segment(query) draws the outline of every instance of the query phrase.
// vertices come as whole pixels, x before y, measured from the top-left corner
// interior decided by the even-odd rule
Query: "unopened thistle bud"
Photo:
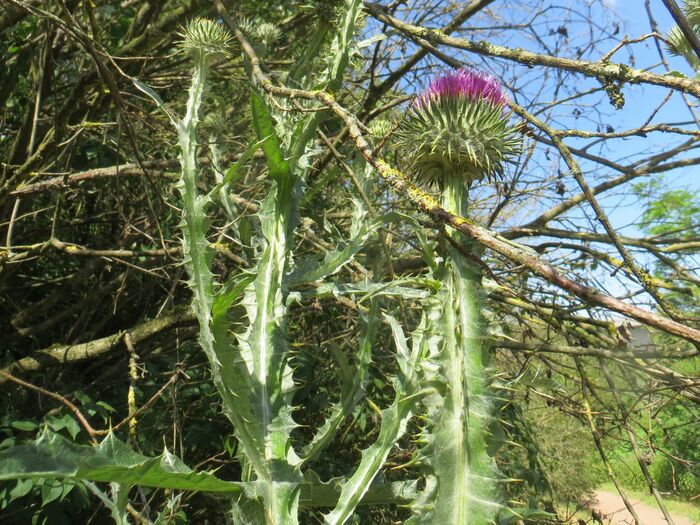
[[[180,32],[179,35],[181,37],[180,46],[183,51],[195,57],[214,57],[218,55],[227,55],[232,39],[230,32],[221,24],[215,21],[204,18],[198,18],[190,21]]]
[[[370,133],[373,138],[383,138],[392,131],[392,124],[390,120],[380,118],[372,121],[369,126]]]
[[[226,119],[224,113],[220,111],[207,113],[202,122],[202,128],[210,134],[216,136],[223,135],[230,127],[230,123]]]
[[[269,46],[273,44],[280,38],[281,32],[274,24],[270,23],[260,23],[255,29],[255,33],[257,37],[264,45]]]
[[[503,162],[518,152],[521,141],[515,126],[509,124],[508,101],[497,80],[480,72],[467,69],[460,69],[433,80],[426,91],[417,98],[409,108],[396,134],[398,146],[410,160],[417,179],[422,183],[442,185],[447,175],[460,177],[468,188],[473,181],[503,175]]]
[[[281,31],[273,23],[262,22],[248,18],[243,18],[238,21],[238,28],[250,42],[254,47],[257,54],[261,55],[265,55],[282,35]]]

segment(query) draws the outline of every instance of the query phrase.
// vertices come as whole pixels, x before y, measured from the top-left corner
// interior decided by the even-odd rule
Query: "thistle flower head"
[[[274,43],[280,38],[281,32],[274,24],[270,23],[260,23],[256,28],[256,35],[263,44],[268,46]]]
[[[399,147],[411,161],[417,178],[427,184],[442,184],[447,173],[461,176],[468,187],[474,180],[490,179],[503,173],[503,163],[517,152],[521,141],[515,127],[509,124],[509,115],[506,110],[508,100],[497,80],[480,72],[466,69],[461,69],[433,80],[426,91],[418,97],[408,110],[396,134]]]
[[[219,111],[208,113],[201,122],[201,127],[211,135],[217,136],[222,135],[228,130],[230,126],[223,112]]]
[[[245,17],[238,20],[238,28],[250,42],[258,55],[263,56],[267,54],[272,48],[276,41],[278,41],[283,33],[274,24],[267,22],[263,22],[258,19],[253,19]]]
[[[190,21],[178,34],[181,38],[180,45],[181,49],[190,55],[204,57],[210,57],[227,54],[232,40],[230,32],[221,24],[215,21],[204,18],[197,18]]]

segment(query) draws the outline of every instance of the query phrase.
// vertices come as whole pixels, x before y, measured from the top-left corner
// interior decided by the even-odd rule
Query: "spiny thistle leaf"
[[[186,115],[177,125],[181,150],[182,178],[179,187],[183,196],[183,247],[193,295],[193,306],[200,325],[199,341],[209,360],[214,381],[222,398],[225,412],[233,424],[246,461],[262,484],[258,497],[262,497],[266,509],[280,524],[293,525],[297,523],[297,513],[300,475],[295,475],[294,460],[288,461],[287,452],[289,429],[292,425],[288,400],[276,395],[283,380],[271,373],[268,380],[265,372],[276,367],[268,362],[271,356],[279,356],[279,352],[271,352],[272,347],[280,348],[278,331],[267,322],[268,307],[275,305],[274,278],[267,279],[267,267],[256,277],[268,285],[261,293],[272,288],[274,293],[263,298],[263,320],[251,321],[259,330],[263,344],[260,354],[254,354],[253,372],[244,368],[242,360],[235,357],[229,345],[227,330],[220,323],[213,332],[212,315],[214,307],[214,277],[210,269],[213,254],[206,236],[208,221],[205,208],[212,200],[207,196],[199,195],[196,183],[197,173],[196,160],[198,111],[202,101],[209,64],[207,58],[211,49],[202,49],[194,53],[195,63]],[[284,272],[285,243],[272,242],[282,248],[274,253],[282,257],[263,257],[266,263]],[[217,315],[225,322],[227,309],[232,299],[227,293],[217,305]],[[283,217],[289,217],[289,199],[283,199]],[[283,371],[287,383],[291,383],[291,372]],[[260,503],[250,501],[247,507],[254,507]],[[269,239],[271,229],[264,227]],[[272,221],[277,223],[277,213]],[[286,237],[286,225],[282,229]]]
[[[235,425],[237,438],[241,444],[242,458],[262,472],[264,467],[259,460],[263,455],[263,445],[259,430],[255,422],[254,411],[250,404],[249,393],[253,387],[250,376],[242,364],[242,360],[229,335],[230,321],[228,317],[232,304],[240,300],[245,290],[254,279],[254,275],[247,273],[237,275],[219,290],[213,302],[211,327],[214,354],[219,363],[226,364],[219,367],[219,378],[214,381],[222,394],[224,412]]]
[[[358,251],[363,247],[371,235],[381,227],[389,223],[399,223],[402,217],[398,214],[389,213],[370,221],[365,221],[355,233],[354,237],[346,241],[340,241],[336,249],[325,253],[324,259],[319,262],[312,260],[301,261],[290,275],[288,282],[289,286],[297,286],[304,283],[315,282],[334,274],[353,260]]]
[[[300,460],[291,444],[291,431],[298,426],[292,419],[292,394],[294,387],[286,337],[286,299],[288,294],[285,278],[291,264],[290,242],[296,223],[298,200],[301,194],[301,179],[292,170],[282,150],[282,140],[276,135],[273,118],[262,97],[254,93],[251,99],[253,125],[262,145],[269,172],[273,181],[267,196],[263,201],[258,214],[262,236],[260,240],[261,252],[255,268],[255,277],[246,288],[241,303],[246,309],[248,325],[243,333],[237,334],[240,362],[249,378],[250,387],[246,395],[245,405],[250,407],[253,422],[248,425],[251,433],[262,446],[259,459],[265,466],[255,474],[266,484],[262,495],[266,511],[279,524],[297,524],[300,472],[299,468]]]
[[[412,349],[409,349],[402,329],[394,317],[385,314],[385,319],[391,326],[397,348],[397,359],[401,373],[394,381],[395,391],[395,398],[392,404],[381,412],[381,422],[378,436],[375,442],[363,451],[360,463],[355,471],[343,486],[337,506],[323,518],[326,525],[342,525],[351,517],[355,509],[370,487],[392,449],[405,432],[407,423],[412,418],[412,411],[422,395],[419,391],[417,372],[420,358],[425,352],[425,340],[419,336],[412,340]],[[424,316],[416,332],[421,333],[425,328],[426,319]]]
[[[159,457],[146,457],[136,452],[119,440],[111,432],[98,446],[78,445],[58,434],[45,430],[35,442],[10,448],[0,452],[0,480],[35,478],[65,478],[128,484],[171,489],[216,492],[239,493],[242,489],[241,483],[223,481],[206,472],[193,472],[178,458],[172,455],[166,449]]]
[[[409,524],[481,525],[491,523],[502,506],[496,498],[497,473],[492,459],[487,453],[487,439],[492,419],[492,404],[488,381],[488,343],[486,325],[480,309],[484,301],[480,266],[454,252],[445,261],[443,280],[444,286],[436,298],[442,306],[437,328],[443,339],[438,347],[433,346],[428,365],[423,368],[426,382],[434,387],[435,393],[426,399],[427,415],[424,436],[425,445],[420,452],[419,459],[428,472],[425,492],[413,505],[414,517]]]
[[[393,297],[418,300],[423,299],[430,295],[429,289],[439,287],[439,282],[429,279],[408,277],[397,279],[384,283],[352,283],[344,284],[324,283],[314,290],[305,291],[301,293],[302,297],[317,297],[321,298],[331,296],[354,295],[362,295],[363,303],[373,296]],[[412,285],[416,288],[411,288],[402,285]]]
[[[342,81],[342,76],[347,67],[355,46],[353,38],[362,14],[362,9],[363,2],[360,0],[345,0],[341,13],[337,20],[338,26],[338,30],[331,44],[331,48],[329,70],[329,82],[328,89],[333,91],[339,88]]]
[[[215,334],[213,322],[215,278],[210,269],[214,253],[207,238],[209,219],[206,212],[212,201],[209,195],[200,195],[197,186],[198,169],[196,164],[197,138],[197,125],[199,121],[199,111],[206,85],[208,62],[200,55],[195,62],[185,117],[176,123],[180,148],[181,178],[176,186],[182,195],[183,202],[182,223],[184,263],[189,276],[188,282],[193,294],[192,306],[199,323],[199,342],[209,361],[213,381],[222,399],[225,414],[236,428],[243,455],[256,472],[265,472],[265,466],[262,460],[262,440],[255,436],[251,429],[253,422],[250,416],[252,412],[240,394],[250,389],[250,383],[237,367],[237,360],[232,359],[226,330],[217,325]],[[229,294],[217,299],[218,322],[225,318],[226,309],[236,297]],[[221,303],[228,299],[228,304]]]
[[[290,167],[281,146],[281,142],[275,130],[274,122],[264,101],[256,92],[251,95],[251,106],[253,118],[253,124],[257,137],[262,143],[261,147],[265,155],[267,161],[269,173],[272,178],[278,181],[285,177],[290,177]]]

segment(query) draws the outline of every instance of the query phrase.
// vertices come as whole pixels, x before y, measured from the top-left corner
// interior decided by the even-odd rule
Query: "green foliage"
[[[8,60],[0,68],[4,89],[1,194],[50,183],[52,190],[17,199],[17,222],[12,240],[4,223],[0,268],[0,330],[3,334],[3,367],[55,343],[70,345],[116,334],[105,353],[89,361],[44,364],[26,378],[76,404],[96,429],[117,428],[101,445],[88,445],[86,433],[59,402],[4,383],[0,432],[0,520],[4,523],[72,523],[138,520],[126,512],[127,502],[152,523],[401,523],[547,523],[553,520],[554,501],[576,500],[600,481],[602,474],[587,431],[576,423],[578,394],[568,358],[519,349],[491,368],[496,318],[505,341],[544,342],[535,336],[571,331],[597,347],[611,344],[587,325],[599,312],[580,314],[581,302],[566,311],[551,307],[564,301],[529,275],[467,245],[448,247],[461,241],[392,193],[352,145],[341,123],[316,101],[271,96],[251,77],[249,59],[239,54],[222,20],[198,18],[215,15],[210,3],[176,1],[162,3],[105,1],[95,5],[76,3],[74,28],[90,35],[85,41],[33,14],[0,34]],[[370,20],[361,43],[355,37],[366,25],[360,0],[261,3],[243,0],[230,13],[261,58],[261,68],[274,84],[324,91],[358,117],[358,129],[374,128],[376,140],[391,134],[394,127],[381,113],[395,107],[423,75],[423,64],[413,70],[376,107],[367,86],[381,87],[389,72],[414,50],[399,34]],[[451,120],[430,113],[421,124],[423,158],[429,170],[462,160],[462,182],[500,173],[519,142],[503,114],[450,107]],[[693,243],[697,233],[697,192],[665,191],[661,182],[649,193],[648,232]],[[693,417],[661,411],[653,444],[686,458],[697,436],[684,425]],[[661,487],[686,495],[697,489],[695,464],[672,461],[658,452],[651,468]],[[195,315],[126,349],[127,337],[138,323],[191,301]],[[442,204],[479,222],[485,208],[476,193],[470,199],[450,180],[442,184]],[[511,184],[480,188],[489,200],[528,206],[516,177]],[[522,295],[530,310],[485,293],[481,280],[483,268],[495,268],[496,289]],[[401,148],[377,148],[376,154],[399,167],[419,147],[406,139]],[[560,371],[552,381],[523,376],[539,360]],[[135,402],[142,410],[126,445],[126,417]],[[539,402],[539,397],[560,399],[570,418]],[[676,373],[697,374],[689,362],[669,364]],[[527,316],[535,309],[547,319],[546,330]],[[64,17],[75,6],[69,2],[53,11]],[[88,40],[96,47],[96,59],[81,47]],[[35,76],[43,67],[48,75],[43,87]],[[545,194],[527,180],[529,195]],[[336,151],[322,148],[321,131]],[[27,145],[34,121],[37,144]],[[183,26],[184,45],[172,33]],[[182,180],[175,181],[179,151]],[[114,75],[118,92],[106,81]]]
[[[667,185],[665,177],[658,177],[647,183],[638,183],[634,188],[637,195],[648,200],[648,204],[643,214],[641,224],[646,230],[655,235],[673,234],[679,238],[696,236],[700,225],[700,191],[695,190],[681,189],[666,190]]]
[[[242,491],[240,484],[218,480],[211,473],[193,472],[166,450],[159,457],[149,458],[135,452],[127,445],[110,433],[98,446],[78,445],[53,432],[44,431],[35,442],[10,448],[0,452],[0,480],[48,478],[66,478],[70,480],[86,480],[175,489],[235,493]],[[52,500],[61,495],[61,491],[57,489],[51,491]]]
[[[602,483],[607,480],[607,474],[604,467],[600,462],[591,438],[590,431],[580,423],[556,411],[544,411],[540,404],[530,407],[527,424],[531,433],[525,442],[528,452],[533,455],[529,460],[530,468],[515,472],[513,477],[523,479],[540,493],[546,490],[542,485],[550,485],[549,489],[559,502],[573,505],[582,500]],[[541,463],[541,470],[531,462],[534,461]],[[570,450],[577,450],[576,454],[571,455]]]
[[[693,265],[694,255],[693,242],[700,232],[700,191],[682,188],[668,190],[668,174],[633,186],[634,191],[646,204],[640,225],[643,230],[660,239],[667,238],[674,239],[675,243],[674,249],[669,255],[671,259],[679,263],[687,260]],[[669,287],[669,291],[665,294],[668,300],[680,310],[688,313],[697,311],[698,300],[700,296],[700,287],[692,280],[687,280],[682,287]],[[659,276],[677,279],[677,272],[658,261],[655,265]],[[661,344],[672,344],[663,336],[656,337]]]
[[[700,440],[700,429],[692,418],[694,407],[677,406],[665,411],[656,424],[652,436],[654,442],[668,454],[655,453],[650,469],[660,490],[689,498],[693,497],[700,492],[700,451],[696,445]],[[683,463],[677,458],[683,458]]]
[[[283,180],[294,176],[290,171],[290,166],[281,148],[281,142],[275,130],[275,125],[267,107],[261,96],[254,92],[251,96],[252,120],[254,129],[257,136],[261,143],[261,147],[266,157],[269,175],[279,184],[283,184]]]
[[[397,351],[396,355],[400,373],[394,380],[395,397],[393,403],[386,409],[381,412],[381,422],[378,437],[372,445],[363,451],[361,461],[352,475],[343,486],[338,503],[331,513],[325,516],[325,524],[342,524],[348,520],[364,495],[369,491],[371,484],[384,464],[391,450],[404,433],[412,412],[417,402],[425,393],[419,392],[420,382],[418,371],[421,360],[427,353],[433,328],[430,313],[431,308],[428,303],[423,313],[423,317],[412,338],[412,348],[409,350],[403,331],[398,323],[394,318],[387,316],[386,320],[391,326]]]
[[[201,57],[195,57],[196,63],[186,117],[178,126],[182,153],[183,179],[182,190],[185,206],[183,223],[185,260],[194,294],[194,308],[200,322],[200,341],[209,358],[214,379],[222,396],[226,412],[234,424],[253,477],[263,483],[264,512],[255,501],[243,501],[234,507],[234,513],[242,520],[272,520],[276,523],[296,523],[300,481],[299,460],[291,445],[291,432],[296,426],[291,416],[293,383],[286,341],[286,299],[289,292],[284,276],[291,264],[289,243],[296,224],[297,206],[307,154],[306,145],[321,120],[316,114],[296,124],[296,132],[280,127],[282,118],[276,124],[262,96],[254,92],[251,101],[253,127],[265,155],[272,186],[258,214],[262,234],[254,278],[245,289],[242,301],[247,313],[247,328],[237,336],[239,357],[220,361],[217,354],[226,354],[229,342],[226,324],[226,311],[231,303],[230,299],[217,302],[217,332],[211,332],[211,313],[214,303],[206,229],[206,205],[210,202],[199,196],[195,183],[195,132],[208,64]],[[353,33],[360,2],[350,2],[346,7],[346,22],[336,41],[339,52],[328,76],[331,83],[339,81],[347,64],[349,41]],[[341,496],[340,508],[346,515],[338,518],[338,524],[345,521],[357,502],[348,507]],[[359,245],[349,252],[335,257],[338,268],[357,251]],[[363,484],[363,494],[367,489],[373,474]],[[286,134],[280,139],[277,128]],[[319,272],[312,280],[323,277]]]

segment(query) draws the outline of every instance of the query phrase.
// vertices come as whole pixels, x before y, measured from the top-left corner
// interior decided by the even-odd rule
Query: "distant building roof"
[[[646,326],[634,320],[623,319],[615,322],[619,335],[631,349],[650,350],[655,347],[650,333]]]

